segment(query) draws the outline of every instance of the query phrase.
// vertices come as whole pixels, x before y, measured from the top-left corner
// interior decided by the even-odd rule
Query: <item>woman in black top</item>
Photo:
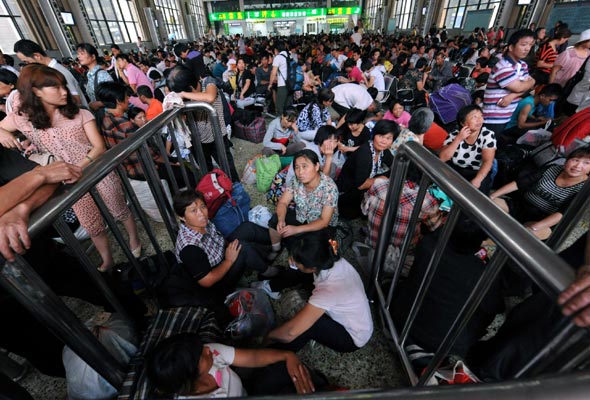
[[[338,207],[341,217],[348,219],[354,219],[361,215],[360,205],[365,191],[369,189],[378,178],[388,176],[393,161],[393,157],[390,148],[394,140],[399,134],[399,127],[394,121],[380,120],[373,129],[373,139],[362,145],[348,157],[337,180],[337,185],[340,193]]]
[[[237,107],[242,109],[255,103],[255,98],[251,96],[255,93],[255,79],[251,72],[246,67],[246,63],[243,58],[239,58],[237,62],[236,91],[235,96]]]
[[[353,108],[346,114],[345,119],[346,124],[339,129],[339,139],[338,150],[342,153],[350,154],[354,152],[363,144],[371,139],[370,130],[363,124],[367,114],[367,111]]]

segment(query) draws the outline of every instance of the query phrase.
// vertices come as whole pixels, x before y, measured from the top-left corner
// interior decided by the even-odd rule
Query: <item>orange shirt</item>
[[[448,133],[438,124],[433,122],[431,128],[426,132],[424,136],[423,145],[430,150],[438,152],[443,146],[444,142],[448,136]]]
[[[153,119],[163,112],[163,108],[162,103],[158,100],[154,98],[151,102],[146,111],[146,117],[147,121],[149,121]]]

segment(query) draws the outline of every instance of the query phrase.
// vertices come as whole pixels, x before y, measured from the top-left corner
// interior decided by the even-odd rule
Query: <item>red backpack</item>
[[[231,197],[232,185],[231,179],[221,170],[216,168],[205,175],[197,185],[196,190],[200,192],[204,195],[209,214],[209,219],[212,219],[215,215],[220,207]]]

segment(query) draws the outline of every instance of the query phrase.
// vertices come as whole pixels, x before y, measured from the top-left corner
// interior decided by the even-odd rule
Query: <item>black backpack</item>
[[[284,79],[289,93],[293,93],[295,89],[297,77],[297,66],[295,62],[290,57],[283,54],[278,54],[285,58],[287,63],[287,72],[286,77],[283,77]],[[279,71],[280,74],[280,68]]]

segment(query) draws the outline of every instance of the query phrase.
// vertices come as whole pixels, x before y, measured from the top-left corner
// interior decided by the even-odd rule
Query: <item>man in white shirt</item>
[[[273,62],[269,86],[272,86],[275,82],[277,85],[275,111],[278,116],[282,115],[284,108],[289,105],[289,96],[288,89],[286,85],[286,81],[288,69],[287,66],[288,55],[284,43],[278,42],[275,46],[273,51],[275,56]]]
[[[67,68],[54,59],[48,56],[39,44],[27,39],[23,39],[16,42],[13,50],[21,61],[25,63],[38,63],[43,64],[58,71],[63,74],[66,79],[68,88],[75,102],[85,107],[89,106],[88,105],[87,101],[81,90],[78,82]]]
[[[354,28],[354,32],[351,36],[350,40],[356,44],[356,45],[360,47],[362,38],[362,34],[360,33],[359,32],[359,27],[357,26],[355,27]]]

